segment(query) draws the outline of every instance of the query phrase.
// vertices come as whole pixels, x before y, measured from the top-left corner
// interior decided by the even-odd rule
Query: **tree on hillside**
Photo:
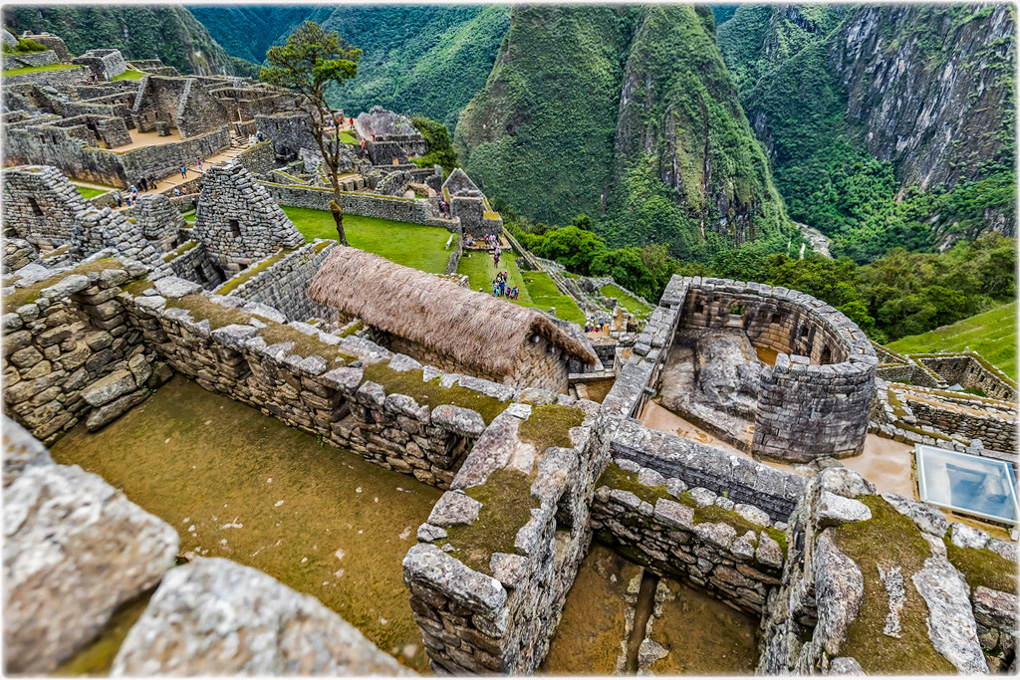
[[[428,145],[429,150],[427,154],[413,161],[420,167],[425,168],[440,164],[446,176],[459,165],[456,152],[453,148],[447,127],[440,123],[422,116],[413,116],[412,125],[422,134]]]
[[[271,47],[268,51],[266,61],[269,65],[262,68],[259,76],[262,81],[290,89],[299,95],[299,105],[308,115],[309,124],[327,169],[335,198],[329,205],[337,227],[339,243],[346,245],[340,187],[337,177],[344,143],[340,138],[333,113],[326,100],[327,89],[331,86],[340,86],[357,75],[357,67],[362,51],[342,40],[336,31],[328,32],[314,22],[307,21],[289,36],[286,44]]]

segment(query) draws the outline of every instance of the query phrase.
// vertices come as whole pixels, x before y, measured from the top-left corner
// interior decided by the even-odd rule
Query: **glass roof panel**
[[[1016,525],[1018,516],[1016,481],[1012,466],[1003,461],[917,444],[916,450],[920,500],[966,514]]]

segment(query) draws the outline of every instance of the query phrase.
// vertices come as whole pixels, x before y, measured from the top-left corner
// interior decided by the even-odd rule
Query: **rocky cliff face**
[[[830,62],[847,94],[846,120],[875,158],[893,161],[899,181],[925,189],[978,178],[985,162],[1011,162],[1015,95],[1014,71],[1016,32],[1013,7],[1006,5],[958,8],[914,5],[873,7],[857,11],[845,20],[828,42]]]
[[[792,217],[835,238],[834,254],[847,254],[862,262],[874,259],[890,247],[943,248],[960,238],[972,238],[989,229],[1011,234],[1015,216],[1014,156],[1016,16],[1011,5],[960,5],[844,6],[743,6],[719,30],[720,49],[737,81],[744,110],[769,155],[778,188]]]

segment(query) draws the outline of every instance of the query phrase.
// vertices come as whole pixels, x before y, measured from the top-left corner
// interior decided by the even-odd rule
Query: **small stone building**
[[[593,353],[540,312],[461,287],[453,282],[393,263],[381,257],[354,248],[338,246],[334,248],[311,283],[308,294],[313,301],[337,308],[344,315],[359,317],[375,331],[376,339],[394,351],[406,354],[427,365],[521,387],[538,387],[566,393],[570,361],[574,360],[592,366],[598,361]]]
[[[203,188],[198,204],[194,227],[195,237],[205,245],[229,276],[237,273],[255,262],[271,255],[283,248],[297,248],[305,243],[305,239],[269,194],[237,160],[230,163],[210,166],[205,174]]]

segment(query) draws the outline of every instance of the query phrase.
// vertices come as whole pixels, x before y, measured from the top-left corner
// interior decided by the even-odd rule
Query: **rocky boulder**
[[[138,507],[99,477],[76,466],[44,465],[29,467],[6,488],[4,496],[3,596],[4,618],[5,672],[46,674],[101,632],[115,608],[155,586],[174,562],[179,538],[171,526]]]
[[[253,675],[262,676],[299,675],[411,675],[394,659],[383,652],[348,623],[311,596],[299,594],[262,572],[221,558],[198,558],[194,562],[171,571],[157,590],[145,612],[127,636],[112,666],[114,676],[187,675]]]

